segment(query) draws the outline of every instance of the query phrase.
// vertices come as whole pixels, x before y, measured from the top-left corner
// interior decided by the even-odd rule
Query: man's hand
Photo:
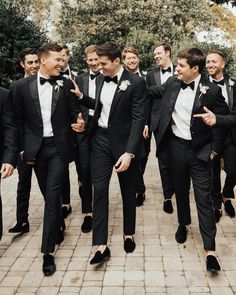
[[[11,164],[5,163],[3,165],[2,163],[1,170],[2,171],[0,171],[2,175],[2,177],[3,179],[8,177],[12,175],[14,170],[14,168]]]
[[[83,94],[80,90],[77,84],[73,79],[69,78],[72,82],[74,86],[74,89],[71,89],[70,91],[75,94],[78,98],[82,99],[83,95]]]
[[[145,126],[143,132],[143,136],[145,139],[149,138],[149,130],[148,126]]]
[[[207,109],[208,108],[204,106],[204,108],[203,108],[206,113],[202,114],[196,114],[192,117],[198,118],[202,118],[203,122],[207,125],[211,126],[211,127],[215,125],[216,123],[216,117],[214,113]]]
[[[129,168],[132,158],[132,157],[129,153],[126,153],[122,154],[120,158],[118,160],[115,165],[115,170],[117,173],[125,171]]]
[[[73,124],[71,124],[72,129],[77,132],[80,133],[85,131],[85,122],[83,118],[82,117],[82,113],[79,113],[77,118],[77,122]]]

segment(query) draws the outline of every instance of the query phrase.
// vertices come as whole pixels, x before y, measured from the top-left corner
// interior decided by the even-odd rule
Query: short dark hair
[[[180,58],[185,58],[190,67],[191,68],[197,65],[199,68],[199,72],[200,74],[203,70],[205,65],[205,56],[203,52],[200,49],[196,48],[192,48],[188,49],[185,49],[179,52],[177,57]]]
[[[36,55],[38,54],[36,49],[32,48],[26,48],[22,50],[20,54],[20,61],[24,63],[25,59],[26,56],[29,55]]]
[[[215,53],[213,54],[217,54],[220,55],[223,59],[224,61],[225,59],[225,55],[223,54],[224,53],[218,50],[213,49],[211,50],[207,53],[207,55]]]
[[[101,45],[97,46],[97,48],[96,52],[98,56],[106,56],[113,62],[116,58],[120,58],[121,61],[121,50],[116,43],[112,42],[107,42]]]
[[[66,50],[66,54],[69,56],[70,55],[70,51],[68,46],[67,45],[63,43],[60,43],[57,45],[61,46],[62,50],[65,49]]]
[[[170,53],[170,58],[172,54],[172,49],[170,45],[170,44],[164,42],[160,42],[160,43],[155,44],[153,52],[157,47],[163,46],[161,47],[163,47],[165,52],[169,51]]]
[[[44,43],[39,49],[38,53],[39,59],[44,55],[48,55],[50,51],[59,52],[61,52],[62,48],[59,44],[55,43]]]

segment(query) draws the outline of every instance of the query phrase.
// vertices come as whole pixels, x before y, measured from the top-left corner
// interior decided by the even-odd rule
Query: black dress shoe
[[[110,256],[110,251],[108,247],[106,247],[105,251],[102,253],[99,251],[96,252],[94,256],[91,260],[90,263],[91,265],[100,263],[109,258]]]
[[[165,200],[163,204],[163,211],[169,214],[172,214],[173,212],[172,200],[170,199],[166,200]]]
[[[184,225],[179,225],[179,226],[176,232],[175,237],[176,241],[181,244],[185,242],[187,239],[187,231],[188,231],[186,226]]]
[[[56,270],[56,266],[54,261],[54,257],[53,256],[49,254],[45,254],[43,257],[43,261],[44,260],[42,269],[45,276],[51,276]]]
[[[20,224],[18,223],[13,227],[8,230],[9,233],[21,233],[21,234],[29,232],[29,224],[28,222],[26,223],[22,223]]]
[[[72,208],[69,204],[69,207],[65,206],[62,206],[62,215],[65,220],[67,218],[70,213],[71,215],[72,209]]]
[[[235,217],[235,210],[231,202],[231,200],[228,200],[224,202],[224,207],[226,212],[231,218]]]
[[[126,240],[124,236],[125,241],[124,242],[124,249],[126,253],[132,253],[135,249],[136,245],[133,236],[131,240],[131,238],[126,238]]]
[[[82,225],[81,226],[81,230],[83,233],[87,233],[91,231],[92,229],[92,216],[85,216],[84,219],[84,221]]]
[[[221,268],[216,257],[212,255],[208,255],[206,258],[206,267],[207,271],[209,271],[213,274],[217,274],[221,269]]]
[[[143,205],[145,198],[145,194],[143,193],[138,193],[136,197],[136,207],[139,207]]]
[[[217,224],[219,222],[221,217],[222,217],[222,210],[220,209],[216,209],[214,210],[215,216],[215,220]]]

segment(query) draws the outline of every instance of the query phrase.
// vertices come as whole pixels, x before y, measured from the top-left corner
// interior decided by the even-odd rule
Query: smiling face
[[[61,52],[53,51],[49,51],[48,54],[43,54],[40,60],[40,70],[43,75],[47,77],[58,76],[60,75],[60,72],[63,67],[64,63],[64,60]]]
[[[96,53],[97,52],[91,52],[87,53],[87,58],[86,60],[88,65],[92,72],[96,74],[97,73],[99,72],[101,68],[100,69],[99,59]]]
[[[136,73],[139,69],[139,59],[137,55],[133,53],[129,52],[128,51],[125,55],[124,62],[126,69],[131,72]]]
[[[218,80],[222,79],[223,75],[223,71],[225,64],[223,57],[216,53],[211,53],[207,55],[206,60],[206,68],[210,76],[215,79]]]
[[[165,51],[164,47],[163,46],[159,46],[155,48],[154,53],[154,59],[157,65],[161,67],[162,68],[168,67],[169,66],[171,62],[170,55],[170,51]]]
[[[189,82],[193,81],[199,74],[199,68],[197,65],[190,68],[190,66],[187,62],[187,59],[185,58],[179,58],[177,62],[176,73],[177,71],[177,78],[182,81]]]
[[[25,60],[20,62],[21,65],[24,70],[25,74],[25,78],[26,77],[36,74],[39,68],[39,59],[37,54],[27,54],[24,59]]]
[[[119,71],[121,66],[120,62],[120,58],[118,57],[113,60],[115,61],[111,61],[108,57],[103,55],[104,56],[99,56],[99,60],[100,66],[104,76],[114,77]]]

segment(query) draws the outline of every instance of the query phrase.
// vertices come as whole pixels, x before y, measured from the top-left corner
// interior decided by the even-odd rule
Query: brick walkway
[[[40,251],[42,227],[43,199],[40,193],[34,175],[30,204],[30,232],[14,239],[13,235],[8,233],[8,229],[15,224],[15,204],[17,173],[3,182],[2,189],[4,216],[4,235],[0,245],[0,294],[42,294],[51,295],[55,294],[108,295],[121,295],[182,294],[210,294],[221,295],[236,294],[236,220],[224,215],[218,227],[217,240],[217,251],[222,268],[220,275],[212,278],[206,271],[201,238],[199,234],[195,206],[192,201],[192,224],[190,228],[187,242],[183,245],[177,245],[174,236],[177,227],[176,208],[173,215],[166,214],[161,210],[163,201],[159,175],[153,147],[149,160],[145,178],[147,188],[145,205],[137,209],[137,223],[135,240],[137,245],[135,252],[127,255],[123,249],[121,199],[118,186],[117,177],[113,176],[110,188],[110,206],[109,245],[112,256],[108,262],[97,268],[90,266],[89,262],[95,250],[91,245],[91,233],[87,234],[81,233],[80,227],[82,220],[80,200],[77,191],[78,190],[74,165],[71,165],[71,189],[73,213],[66,219],[67,229],[65,240],[56,251],[56,258],[57,272],[51,277],[44,277],[42,271],[42,255]]]

